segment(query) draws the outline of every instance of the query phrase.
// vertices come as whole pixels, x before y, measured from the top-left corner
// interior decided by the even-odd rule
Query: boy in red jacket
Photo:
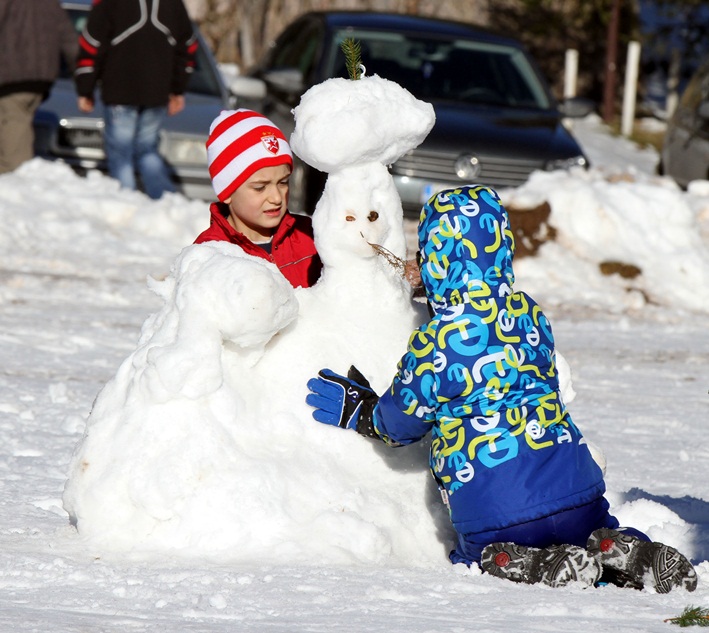
[[[195,244],[211,241],[228,241],[238,245],[248,254],[263,258],[275,264],[294,287],[311,287],[318,280],[322,266],[314,244],[311,219],[302,215],[294,215],[287,211],[289,179],[293,166],[292,153],[283,133],[269,119],[254,111],[242,109],[234,111],[223,111],[211,124],[207,147],[210,176],[219,202],[210,205],[211,220],[209,228],[197,237]]]

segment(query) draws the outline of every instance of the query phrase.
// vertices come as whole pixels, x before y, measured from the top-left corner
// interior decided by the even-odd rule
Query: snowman
[[[291,375],[293,385],[304,403],[307,380],[324,366],[345,374],[350,365],[356,365],[369,380],[375,390],[381,391],[388,386],[411,333],[425,318],[424,305],[412,301],[410,286],[403,276],[406,248],[401,201],[387,166],[418,145],[429,132],[436,118],[431,105],[416,99],[399,85],[375,75],[357,80],[331,79],[315,86],[305,93],[294,111],[295,128],[290,140],[293,151],[308,164],[328,174],[323,194],[313,212],[313,227],[317,249],[323,263],[322,277],[315,287],[295,291],[300,306],[298,318],[271,341],[258,368],[267,373],[295,352],[304,360]]]
[[[167,280],[152,285],[164,302],[163,309],[146,320],[138,346],[97,398],[84,435],[72,459],[63,502],[80,535],[95,549],[206,556],[242,562],[398,562],[419,564],[446,559],[440,531],[448,525],[427,474],[426,443],[392,451],[360,436],[339,433],[315,422],[305,401],[307,380],[325,366],[344,373],[354,363],[380,393],[388,386],[411,333],[425,318],[423,307],[413,301],[401,267],[406,255],[401,203],[387,166],[421,142],[434,124],[433,109],[394,83],[373,75],[358,80],[332,79],[309,90],[295,110],[296,126],[290,144],[301,159],[329,175],[313,217],[315,240],[323,265],[323,276],[313,288],[294,290],[270,263],[245,255],[236,245],[214,242],[187,247],[178,258]]]

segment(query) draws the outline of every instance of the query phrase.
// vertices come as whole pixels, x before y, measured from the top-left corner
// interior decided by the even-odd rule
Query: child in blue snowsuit
[[[389,390],[379,398],[354,366],[346,378],[326,369],[309,382],[308,403],[315,407],[312,417],[321,422],[352,429],[395,446],[410,444],[432,433],[430,467],[448,507],[459,541],[450,556],[453,563],[480,564],[484,571],[515,581],[560,586],[575,580],[595,585],[604,570],[612,582],[642,588],[646,571],[657,568],[653,584],[659,592],[679,586],[694,590],[697,575],[689,562],[673,548],[654,542],[635,530],[621,530],[606,501],[603,474],[562,402],[554,359],[554,342],[550,323],[540,307],[526,293],[513,291],[513,237],[506,212],[494,190],[473,185],[437,193],[422,209],[418,231],[421,278],[434,317],[413,333]]]

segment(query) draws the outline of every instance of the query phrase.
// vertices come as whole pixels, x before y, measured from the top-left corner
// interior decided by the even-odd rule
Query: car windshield
[[[452,101],[500,106],[547,109],[551,107],[548,95],[524,52],[517,48],[500,44],[461,39],[439,39],[401,33],[348,29],[336,33],[329,57],[329,77],[347,77],[344,55],[339,47],[345,39],[352,38],[360,43],[363,63],[368,75],[375,74],[398,83],[420,99],[430,101]]]
[[[190,78],[187,91],[203,95],[221,97],[220,85],[208,60],[203,41],[200,39],[195,62],[196,66],[194,71]],[[88,9],[66,9],[77,33],[81,33],[86,23],[88,16]],[[71,79],[71,74],[67,66],[62,59],[60,76],[65,79]]]

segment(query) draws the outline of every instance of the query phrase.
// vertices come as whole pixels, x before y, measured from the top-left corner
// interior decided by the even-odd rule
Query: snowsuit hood
[[[494,296],[499,298],[511,293],[514,277],[512,263],[514,252],[514,239],[506,211],[492,190],[481,187],[467,187],[433,196],[424,206],[421,213],[418,233],[421,276],[430,304],[436,314],[459,304],[477,301],[482,296]]]

